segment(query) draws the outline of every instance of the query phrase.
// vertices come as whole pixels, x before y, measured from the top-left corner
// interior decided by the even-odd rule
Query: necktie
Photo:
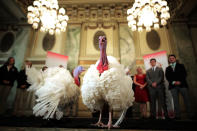
[[[175,68],[175,64],[173,64],[175,63],[171,64],[171,66],[174,72]]]

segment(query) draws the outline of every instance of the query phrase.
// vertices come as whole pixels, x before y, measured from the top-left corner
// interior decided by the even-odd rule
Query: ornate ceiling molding
[[[77,24],[85,22],[96,22],[94,21],[101,22],[112,21],[123,22],[127,22],[127,9],[131,7],[133,3],[131,2],[134,0],[58,0],[59,4],[60,7],[64,7],[66,10],[67,15],[69,16],[69,20],[68,23],[77,23]],[[33,0],[16,0],[17,2],[25,13],[27,12],[26,10],[28,5],[31,5],[33,2]]]
[[[89,27],[89,29],[93,29],[102,28],[107,29],[111,28],[115,29],[116,25],[117,27],[116,22],[104,22],[106,23],[102,22],[95,22],[89,23],[91,22],[87,22],[85,23],[84,24],[86,31]]]
[[[65,7],[67,11],[67,14],[69,17],[70,18],[69,23],[74,23],[79,22],[77,23],[86,22],[96,22],[94,21],[101,22],[113,21],[122,22],[127,22],[127,9],[133,4],[129,3],[123,3],[119,4],[91,4],[77,5],[67,6],[69,5],[64,5],[64,9]]]
[[[100,4],[111,3],[115,4],[113,3],[130,3],[135,1],[133,0],[58,0],[58,1],[60,5],[63,5],[68,4],[66,5],[71,4]]]
[[[127,22],[127,18],[126,20],[127,15],[126,13],[128,8],[132,7],[134,0],[58,0],[60,7],[64,7],[65,8],[70,19],[68,23],[75,23],[92,22],[96,21],[98,22],[115,21],[123,23]],[[171,19],[178,18],[176,17],[181,17],[179,13],[180,11],[183,7],[186,1],[187,0],[167,0],[170,8]],[[25,13],[26,13],[27,10],[27,6],[32,4],[34,0],[16,0],[16,1],[20,6]]]

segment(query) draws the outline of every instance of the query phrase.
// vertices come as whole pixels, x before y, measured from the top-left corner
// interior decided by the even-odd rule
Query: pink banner
[[[165,72],[166,67],[168,66],[168,62],[167,53],[166,51],[162,51],[160,52],[159,52],[151,54],[145,55],[143,56],[145,67],[146,71],[147,70],[151,67],[150,64],[150,60],[151,58],[155,58],[157,62],[157,66],[162,67]]]
[[[47,54],[46,62],[46,66],[51,67],[60,66],[61,64],[64,68],[68,68],[67,67],[68,56],[66,56],[56,53],[48,51]]]

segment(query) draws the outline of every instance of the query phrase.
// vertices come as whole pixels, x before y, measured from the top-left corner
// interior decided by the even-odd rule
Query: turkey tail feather
[[[127,110],[128,109],[124,109],[121,114],[119,118],[114,125],[115,126],[119,126],[121,124],[125,117]]]

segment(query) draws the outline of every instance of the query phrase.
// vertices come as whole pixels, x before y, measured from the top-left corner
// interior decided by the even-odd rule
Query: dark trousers
[[[35,104],[35,97],[34,92],[30,92],[25,89],[17,88],[17,89],[14,105],[14,110],[13,114],[18,116],[22,115],[29,116],[34,114],[32,114],[33,112],[32,110]]]
[[[163,109],[165,117],[168,117],[168,113],[167,108],[165,101],[165,88],[163,87],[159,87],[153,88],[155,87],[149,87],[150,103],[150,108],[151,116],[155,118],[156,118],[156,101],[158,100],[159,105],[158,103],[159,106],[160,104]]]
[[[6,104],[7,100],[7,99],[11,90],[12,86],[6,85],[0,85],[0,114],[4,114],[6,110],[7,106],[7,102]]]
[[[181,94],[184,100],[184,103],[186,107],[186,111],[187,111],[189,118],[191,115],[191,107],[188,94],[188,89],[186,88],[174,87],[170,90],[173,98],[174,107],[175,117],[180,117],[180,112],[179,97],[179,93]]]

